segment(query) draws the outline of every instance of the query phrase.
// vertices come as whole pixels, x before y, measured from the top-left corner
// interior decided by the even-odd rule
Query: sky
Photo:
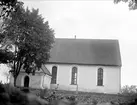
[[[127,85],[137,85],[137,75],[136,77],[137,71],[137,33],[136,29],[137,21],[137,10],[135,11],[130,11],[128,8],[128,4],[124,3],[115,4],[114,5],[113,0],[69,0],[71,1],[63,0],[50,0],[52,1],[44,0],[21,0],[24,2],[25,8],[27,5],[30,9],[33,8],[37,8],[39,9],[39,13],[45,18],[45,21],[49,21],[50,27],[54,29],[56,38],[72,38],[76,35],[77,38],[88,39],[118,39],[119,41],[121,56],[122,61],[121,76],[121,82],[122,86]]]

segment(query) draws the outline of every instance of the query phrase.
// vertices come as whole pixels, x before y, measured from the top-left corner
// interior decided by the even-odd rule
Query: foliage
[[[26,73],[34,73],[35,71],[40,69],[42,64],[45,64],[48,60],[50,56],[50,50],[54,41],[54,33],[53,29],[50,28],[49,25],[48,21],[44,22],[44,18],[42,18],[42,16],[37,13],[39,13],[38,9],[34,9],[30,10],[27,8],[25,10],[22,4],[18,4],[18,8],[19,7],[16,12],[11,12],[10,17],[5,18],[3,23],[2,30],[0,33],[0,40],[1,44],[0,55],[2,55],[1,63],[8,63],[11,65],[12,69],[11,71],[15,80],[14,83],[16,83],[16,79],[22,67],[24,69]]]
[[[123,86],[121,90],[121,94],[126,95],[137,95],[137,86],[133,85],[130,86],[126,85],[124,86]]]
[[[24,2],[19,2],[16,0],[0,0],[0,5],[1,9],[0,18],[4,18],[9,16],[11,12],[16,12],[18,8],[18,4],[22,4]]]
[[[7,17],[11,14],[10,13],[14,11],[15,12],[18,8],[18,4],[22,3],[24,2],[19,2],[16,0],[0,0],[0,4],[1,10],[0,17],[3,18]]]
[[[40,97],[42,98],[46,97],[48,93],[48,89],[46,87],[45,89],[41,89],[40,92]]]
[[[66,98],[69,97],[74,96],[79,103],[83,103],[87,104],[92,103],[92,104],[103,103],[107,103],[111,102],[118,103],[127,103],[133,101],[135,97],[133,96],[117,94],[107,94],[101,93],[85,92],[78,92],[78,94],[74,94],[74,91],[68,91],[58,90],[56,93],[56,95],[59,99],[63,97],[63,98],[66,97]]]
[[[116,4],[122,1],[123,2],[127,3],[128,2],[129,11],[130,10],[136,10],[137,8],[137,0],[114,0],[114,4],[115,2]]]
[[[49,95],[48,93],[44,98],[46,101],[51,102],[55,100],[65,100],[77,105],[80,105],[76,103],[80,103],[81,105],[85,104],[83,105],[87,104],[88,105],[92,104],[90,105],[95,105],[99,103],[112,103],[112,105],[119,105],[117,104],[123,105],[121,104],[125,105],[126,102],[126,104],[127,105],[127,103],[134,102],[134,99],[137,97],[133,96],[118,94],[108,94],[100,93],[84,92],[80,92],[77,94],[76,95],[74,91],[73,91],[57,90],[54,95],[53,91],[54,93],[54,90],[48,90]],[[38,94],[37,93],[39,92],[34,92],[39,90],[36,90],[32,89],[34,90],[30,92]]]
[[[0,63],[10,63],[13,59],[14,57],[12,52],[9,52],[4,50],[0,50],[0,56],[1,60],[0,58]]]
[[[0,97],[1,101],[0,99],[0,105],[6,105],[10,104],[13,105],[14,102],[14,104],[19,103],[20,100],[20,103],[24,103],[22,102],[26,100],[26,97],[22,95],[19,91],[19,90],[16,89],[12,87],[11,88],[9,84],[3,84],[5,85],[1,84],[0,85],[0,91],[1,89],[0,93]]]
[[[95,105],[99,103],[99,104],[102,103],[103,105],[107,104],[106,105],[110,104],[108,105],[135,105],[134,103],[136,97],[131,96],[127,96],[119,94],[107,94],[99,93],[83,92],[79,92],[78,94],[74,94],[74,91],[69,91],[57,90],[55,93],[54,90],[49,90],[46,92],[51,92],[51,93],[45,96],[44,97],[45,100],[49,102],[49,105],[63,105],[61,104],[66,105]],[[34,91],[38,91],[38,89],[32,89],[31,87],[30,92],[33,93],[38,93],[36,92]],[[41,91],[39,88],[39,92]]]
[[[93,99],[92,101],[93,105],[97,105],[98,101],[97,103],[97,100]]]
[[[18,89],[14,87],[12,87],[8,84],[4,84],[0,83],[0,105],[46,105],[49,103],[47,102],[46,101],[41,99],[38,97],[31,94],[26,94],[22,92]]]

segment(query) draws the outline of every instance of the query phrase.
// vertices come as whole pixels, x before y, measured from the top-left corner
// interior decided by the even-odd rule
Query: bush
[[[129,96],[136,95],[137,95],[137,86],[133,85],[130,86],[126,85],[124,86],[123,86],[121,90],[121,94],[126,95],[131,95]]]
[[[10,105],[8,104],[12,105],[16,105],[18,103],[20,105],[24,105],[22,104],[26,105],[24,104],[27,103],[27,96],[20,91],[18,91],[20,90],[13,87],[8,84],[2,84],[1,82],[0,87],[0,91],[1,89],[0,94],[0,105]]]
[[[44,99],[45,100],[50,104],[47,105],[61,105],[58,103],[61,103],[63,105],[79,105],[78,103],[82,104],[80,105],[86,104],[91,105],[89,104],[96,105],[99,103],[111,103],[113,105],[120,104],[127,105],[132,102],[135,103],[134,100],[137,97],[126,95],[118,94],[110,94],[96,93],[84,92],[80,92],[77,94],[76,94],[72,91],[65,91],[57,90],[57,91],[45,89],[42,90],[38,89],[29,89],[31,94],[37,94],[39,97],[32,95],[26,96],[28,95],[24,93],[19,90],[19,89],[12,87],[8,84],[0,84],[0,96],[2,96],[0,99],[5,98],[2,100],[6,100],[4,101],[9,102],[11,101],[5,101],[7,100],[15,99],[19,101],[17,102],[15,101],[14,103],[19,103],[19,102],[20,100],[22,103],[24,102],[25,104],[23,104],[24,105],[30,105],[25,103],[29,103],[28,102],[32,104],[33,103],[35,102],[35,105],[37,105],[36,103],[40,103],[40,100]],[[5,94],[3,95],[3,92],[7,94]],[[0,103],[0,105],[4,105],[2,104]],[[16,104],[18,105],[22,105],[20,104]],[[9,104],[12,105],[14,105],[13,104]],[[43,104],[38,104],[41,105]]]
[[[63,97],[67,97],[74,96],[74,94],[76,98],[79,103],[91,104],[95,103],[93,104],[100,103],[104,103],[109,102],[113,101],[111,102],[122,103],[127,103],[132,101],[137,97],[133,96],[129,96],[120,94],[110,94],[98,93],[84,92],[80,92],[77,94],[76,94],[72,91],[58,90],[56,94],[58,97],[59,95],[59,99],[61,97],[65,98]]]
[[[93,98],[92,103],[93,105],[97,105],[98,101],[94,99]]]
[[[47,96],[48,94],[48,89],[46,88],[44,89],[40,89],[40,97],[43,98]]]
[[[46,105],[49,103],[46,101],[41,99],[35,95],[29,94],[27,94],[14,87],[13,87],[8,84],[4,84],[0,83],[0,105]]]

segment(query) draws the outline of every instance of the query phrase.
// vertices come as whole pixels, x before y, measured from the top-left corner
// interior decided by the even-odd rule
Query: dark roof
[[[51,50],[51,58],[49,59],[49,63],[63,63],[76,64],[80,64],[97,65],[108,65],[112,66],[113,65],[117,66],[121,66],[121,60],[119,44],[118,40],[114,40],[90,39],[70,39],[56,38],[55,41],[53,48]]]

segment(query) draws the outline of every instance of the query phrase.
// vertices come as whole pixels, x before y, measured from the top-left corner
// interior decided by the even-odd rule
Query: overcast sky
[[[64,0],[56,1],[47,1],[42,0],[40,1],[24,0],[25,6],[37,8],[38,8],[40,13],[45,19],[45,20],[49,21],[50,26],[55,30],[55,37],[58,38],[72,38],[76,35],[77,38],[96,39],[118,39],[119,41],[121,54],[122,64],[122,82],[121,80],[122,85],[137,85],[137,32],[136,27],[137,25],[137,10],[135,11],[129,11],[128,6],[128,4],[122,3],[115,5],[112,0],[112,1],[107,0],[101,1],[103,0],[93,1],[95,0],[88,1],[90,0],[84,1],[80,0],[62,1]]]

